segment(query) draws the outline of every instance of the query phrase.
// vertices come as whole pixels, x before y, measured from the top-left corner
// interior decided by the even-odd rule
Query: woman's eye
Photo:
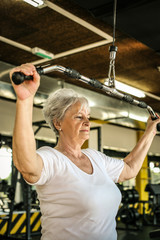
[[[82,119],[82,116],[77,116],[78,119]]]

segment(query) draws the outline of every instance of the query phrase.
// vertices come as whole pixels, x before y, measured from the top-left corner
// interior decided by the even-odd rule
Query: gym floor
[[[119,224],[118,224],[117,228],[118,236],[118,240],[151,240],[153,239],[158,240],[158,239],[160,240],[160,236],[155,238],[151,238],[149,233],[157,229],[160,229],[160,225],[159,227],[157,226],[144,226],[139,229],[133,228],[135,227],[131,227],[127,230],[126,228],[125,230],[125,225]],[[120,228],[124,228],[123,230]]]
[[[130,225],[127,230],[125,224],[119,223],[118,222],[117,227],[118,239],[116,240],[160,240],[160,236],[152,238],[150,236],[150,232],[151,232],[157,229],[160,229],[160,226],[143,226],[139,228],[134,227],[136,226],[132,226]],[[28,239],[24,236],[20,235],[20,236],[8,238],[7,237],[3,238],[0,237],[0,239],[6,240],[15,239],[13,240],[24,239]],[[40,235],[36,235],[38,236],[31,236],[31,239],[29,240],[40,240]],[[99,240],[101,240],[100,238]],[[109,240],[108,238],[107,240]],[[159,233],[160,234],[160,231]]]
[[[120,223],[118,223],[117,226],[118,239],[116,240],[151,240],[153,239],[158,240],[158,239],[160,240],[160,236],[155,238],[151,238],[149,234],[151,232],[157,229],[160,229],[160,226],[144,226],[139,229],[134,228],[134,226],[129,226],[129,229],[127,230],[125,225]],[[40,240],[40,237],[36,236],[38,237],[33,237],[32,240]]]
[[[158,240],[158,239],[160,240],[160,236],[155,238],[150,238],[150,237],[149,233],[154,230],[158,229],[158,227],[152,226],[144,226],[139,230],[136,229],[130,230],[131,229],[127,230],[125,229],[121,230],[117,228],[118,235],[118,239],[116,240],[151,240],[153,239]],[[38,237],[32,237],[32,240],[40,240],[40,237],[36,236]],[[120,225],[118,224],[119,227],[125,228],[125,225]],[[160,226],[159,227],[160,229]]]
[[[151,238],[149,234],[151,232],[157,229],[160,229],[160,226],[144,226],[139,229],[133,228],[135,227],[130,226],[128,230],[124,228],[126,228],[126,226],[120,223],[120,224],[117,225],[118,239],[116,240],[151,240],[153,239],[158,240],[158,239],[160,240],[160,236],[155,238]],[[32,240],[40,240],[40,236],[34,236],[36,237],[32,237]],[[101,240],[100,238],[99,240]]]

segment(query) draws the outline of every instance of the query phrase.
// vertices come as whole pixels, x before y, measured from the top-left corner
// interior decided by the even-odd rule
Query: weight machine
[[[157,225],[160,226],[160,184],[147,184],[145,190],[145,191],[149,192],[149,197],[150,201],[148,202],[150,202],[149,207],[150,213],[149,215],[150,219],[149,217],[149,222],[155,226]]]
[[[18,171],[12,161],[12,169],[11,182],[9,183],[5,180],[0,181],[0,192],[3,193],[0,198],[1,202],[0,203],[1,214],[0,212],[0,239],[17,239],[15,240],[21,239],[25,239],[30,240],[32,235],[40,235],[41,225],[40,227],[38,223],[36,228],[34,223],[40,222],[40,216],[41,216],[39,208],[39,203],[37,199],[37,195],[35,190],[25,182],[22,176]],[[0,147],[5,144],[11,148],[12,145],[12,141],[11,137],[0,136]],[[23,195],[23,201],[16,203],[16,193],[17,183],[19,183],[21,187]],[[17,231],[15,226],[18,221],[19,223],[19,228]],[[31,218],[34,218],[34,220],[31,225]],[[27,227],[25,231],[21,231],[25,228],[23,227]],[[31,230],[34,229],[34,231]]]
[[[46,74],[55,71],[61,72],[68,76],[69,77],[74,78],[87,84],[95,88],[97,88],[101,90],[107,94],[108,95],[119,99],[144,109],[147,109],[152,118],[152,120],[154,120],[158,118],[156,114],[152,108],[144,102],[136,100],[129,95],[118,92],[112,85],[105,86],[107,85],[103,84],[97,80],[95,79],[91,79],[82,75],[78,72],[75,70],[70,68],[57,65],[47,66],[49,65],[45,66],[36,67],[37,73],[38,71],[39,75]],[[22,72],[14,72],[12,76],[12,80],[14,83],[14,84],[18,85],[24,82],[25,81],[33,80],[33,77],[24,75]],[[157,124],[157,130],[160,131],[160,124]],[[111,53],[115,53],[115,51],[111,51]],[[112,82],[114,82],[113,80],[112,78]]]
[[[160,184],[147,184],[145,190],[145,191],[149,192],[150,198],[152,200],[150,205],[151,211],[150,213],[152,224],[156,226],[160,226]],[[155,239],[160,239],[160,229],[158,229],[151,231],[149,234],[150,238]]]
[[[125,223],[125,227],[118,227],[119,230],[137,230],[141,229],[141,224],[139,220],[140,219],[140,215],[136,206],[138,204],[139,200],[139,194],[135,188],[125,190],[122,188],[120,188],[120,189],[122,196],[122,205],[119,210],[117,216],[117,221],[120,220],[124,225]]]
[[[19,176],[18,171],[13,165],[12,170],[12,176],[11,185],[7,187],[6,192],[7,195],[10,201],[9,202],[9,213],[4,213],[2,217],[1,215],[2,224],[8,223],[7,224],[6,230],[3,230],[3,234],[0,234],[0,239],[8,239],[6,240],[13,239],[24,239],[31,240],[31,235],[40,235],[40,227],[37,232],[36,230],[32,232],[33,224],[31,226],[31,217],[34,213],[35,212],[39,212],[38,216],[37,214],[37,219],[40,219],[41,214],[40,213],[37,197],[35,190],[32,190],[30,186],[26,183],[21,175]],[[23,202],[21,202],[17,204],[15,204],[15,197],[17,181],[18,183],[19,181],[23,190]],[[20,229],[19,227],[18,231],[14,234],[10,232],[14,232],[14,229],[16,220],[12,220],[18,218],[19,219],[23,219],[22,224],[20,224]],[[25,225],[26,226],[26,230],[23,234],[21,232]]]

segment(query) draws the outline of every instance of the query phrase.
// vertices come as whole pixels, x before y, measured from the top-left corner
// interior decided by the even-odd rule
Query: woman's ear
[[[61,129],[61,122],[56,119],[56,120],[53,121],[53,123],[56,129],[59,130]]]

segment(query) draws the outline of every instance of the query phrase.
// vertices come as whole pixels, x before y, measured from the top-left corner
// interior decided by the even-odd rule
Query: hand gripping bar
[[[95,79],[91,79],[82,75],[78,72],[76,70],[58,65],[46,65],[44,66],[36,67],[36,69],[39,75],[41,75],[49,73],[55,71],[61,72],[68,76],[68,77],[77,79],[93,87],[100,89],[106,93],[106,94],[122,100],[131,104],[142,108],[146,108],[151,116],[152,120],[156,120],[158,118],[157,116],[151,107],[144,102],[143,101],[139,101],[133,98],[129,95],[120,93],[114,88],[109,87],[103,84],[97,80]],[[22,73],[22,72],[14,72],[12,75],[12,80],[14,83],[14,84],[18,85],[22,83],[27,80],[33,80],[33,76],[27,76]],[[158,124],[157,125],[157,130],[160,131],[160,123]]]

